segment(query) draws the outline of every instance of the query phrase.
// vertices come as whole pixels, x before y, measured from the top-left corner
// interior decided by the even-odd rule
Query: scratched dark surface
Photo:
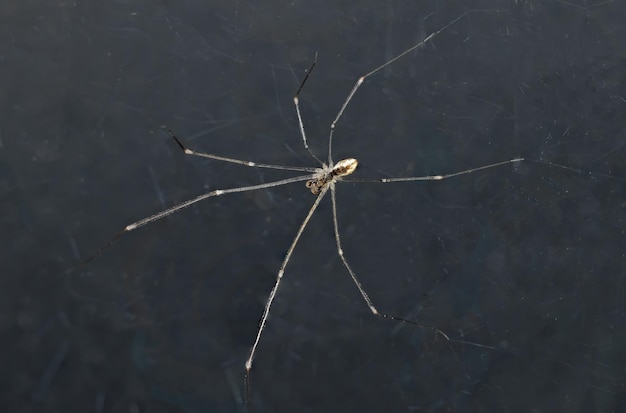
[[[448,343],[439,334],[373,317],[338,259],[334,243],[329,201],[322,203],[289,264],[252,368],[250,410],[260,412],[626,412],[626,147],[626,6],[621,2],[294,1],[261,6],[258,1],[102,2],[27,2],[11,0],[0,6],[0,202],[2,275],[0,285],[0,407],[6,412],[243,412],[243,366],[282,257],[314,198],[301,184],[211,199],[129,234],[81,269],[74,266],[129,223],[208,190],[267,182],[291,175],[186,157],[158,126],[167,123],[194,149],[267,163],[315,166],[302,147],[291,98],[317,51],[319,61],[302,94],[303,115],[313,150],[324,157],[330,123],[356,78],[463,14],[469,6],[476,8],[427,44],[369,79],[356,95],[337,128],[334,154],[359,158],[358,178],[423,175],[452,172],[521,156],[561,164],[577,171],[527,161],[444,181],[385,184],[338,185],[338,211],[346,254],[378,309],[438,327],[454,339],[492,347]]]

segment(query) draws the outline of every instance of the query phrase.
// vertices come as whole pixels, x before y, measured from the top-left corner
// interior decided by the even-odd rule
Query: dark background
[[[472,12],[421,48],[372,77],[359,91],[336,129],[334,154],[359,158],[358,178],[448,173],[521,156],[557,163],[577,171],[527,161],[444,181],[385,184],[343,184],[338,187],[339,219],[347,256],[379,310],[439,327],[452,338],[492,346],[494,350],[447,342],[430,331],[373,318],[336,255],[328,199],[318,208],[288,267],[252,370],[251,405],[258,412],[480,412],[617,412],[626,410],[626,183],[624,136],[626,132],[626,6],[622,2],[558,1],[271,1],[64,2],[4,1],[0,7],[0,216],[2,233],[0,299],[0,405],[9,412],[242,412],[244,364],[266,299],[282,258],[314,198],[301,184],[211,199],[127,235],[84,268],[75,266],[129,223],[208,190],[267,182],[292,174],[234,166],[185,156],[158,126],[167,123],[191,148],[266,163],[315,166],[303,149],[291,98],[317,51],[318,64],[302,94],[303,114],[312,148],[323,157],[330,123],[357,78],[472,8]]]

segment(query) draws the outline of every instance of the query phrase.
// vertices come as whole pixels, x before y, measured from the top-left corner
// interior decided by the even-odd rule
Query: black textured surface
[[[533,163],[508,166],[440,182],[344,185],[338,187],[339,218],[347,256],[379,310],[435,325],[455,338],[495,346],[496,351],[449,343],[429,332],[372,317],[335,253],[329,203],[323,203],[296,250],[280,290],[252,372],[251,406],[258,412],[530,412],[618,412],[626,410],[626,268],[625,245],[626,6],[621,2],[572,2],[300,1],[60,2],[6,1],[0,8],[0,185],[2,252],[0,307],[0,404],[6,412],[241,412],[244,361],[281,259],[313,199],[303,184],[212,199],[125,236],[79,272],[67,271],[129,223],[209,189],[254,184],[290,175],[187,158],[158,126],[165,122],[193,149],[262,162],[314,166],[302,148],[291,98],[316,51],[319,62],[302,95],[305,123],[313,149],[323,157],[330,122],[357,77],[461,15],[468,6],[477,9],[422,48],[370,78],[356,96],[336,130],[335,156],[359,158],[358,177],[425,175],[451,172],[521,156],[558,163],[585,173]]]

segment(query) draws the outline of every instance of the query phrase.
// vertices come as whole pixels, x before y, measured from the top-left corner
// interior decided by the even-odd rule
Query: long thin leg
[[[452,173],[440,175],[431,175],[412,177],[382,178],[362,180],[358,179],[342,179],[342,181],[351,182],[385,183],[396,182],[423,181],[433,181],[442,180],[453,177],[468,174],[479,171],[509,164],[521,162],[527,160],[524,158],[515,158],[509,160],[460,171]],[[554,166],[561,166],[554,164],[550,164]],[[564,167],[567,169],[572,169],[570,168]]]
[[[287,252],[279,270],[277,276],[275,283],[270,293],[259,325],[254,343],[250,351],[249,356],[245,363],[245,372],[244,383],[247,403],[249,400],[250,383],[249,378],[256,350],[265,327],[267,319],[269,315],[270,309],[282,279],[286,267],[290,259],[294,249],[311,217],[328,190],[328,186],[324,186],[319,194],[299,228]]]
[[[529,162],[535,163],[552,167],[559,168],[573,172],[578,174],[582,176],[586,176],[590,178],[598,177],[602,177],[626,181],[626,178],[604,173],[597,172],[593,172],[586,170],[580,169],[575,167],[571,167],[551,162],[538,159],[524,159],[524,161]],[[617,147],[624,145],[622,144]]]
[[[438,30],[433,32],[423,40],[416,44],[379,66],[358,78],[352,89],[344,102],[331,125],[330,129],[328,155],[328,162],[330,166],[332,163],[331,153],[332,149],[332,139],[336,125],[343,114],[346,108],[356,92],[363,83],[365,79],[380,71],[391,64],[413,51],[421,47],[445,30],[467,15],[470,12],[465,12]]]
[[[319,164],[323,165],[323,162],[313,153],[308,144],[300,110],[299,103],[299,95],[309,77],[317,62],[317,54],[316,52],[313,62],[306,75],[302,81],[293,99],[296,109],[299,125],[299,127],[304,146],[309,153]]]
[[[345,256],[342,248],[337,216],[335,184],[330,183],[334,231],[337,250],[343,264],[348,271],[352,279],[370,310],[373,314],[382,318],[389,319],[417,326],[421,328],[430,330],[441,336],[450,343],[457,343],[494,350],[495,347],[463,340],[455,339],[450,338],[448,335],[438,328],[415,321],[392,315],[379,312],[375,306],[356,275],[349,264]]]
[[[309,172],[316,172],[319,168],[292,166],[287,166],[259,163],[221,156],[207,153],[199,152],[187,148],[178,138],[171,129],[167,128],[164,124],[162,127],[176,142],[183,152],[187,155],[197,156],[215,160],[238,164],[250,167],[254,167],[283,170]]]
[[[261,184],[227,189],[218,189],[198,196],[173,206],[167,209],[128,225],[118,233],[109,241],[84,260],[81,265],[85,265],[98,256],[126,233],[134,230],[147,224],[161,219],[169,215],[207,198],[219,196],[226,194],[269,188],[312,179],[317,176],[314,173],[313,175],[299,176]]]

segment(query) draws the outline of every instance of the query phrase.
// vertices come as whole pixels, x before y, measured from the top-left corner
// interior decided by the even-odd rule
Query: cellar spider
[[[357,170],[358,160],[354,158],[348,158],[337,161],[333,160],[332,147],[335,128],[359,88],[363,85],[364,81],[410,53],[420,48],[470,13],[465,12],[439,29],[433,32],[421,41],[358,78],[334,118],[330,126],[329,137],[326,161],[322,161],[309,147],[299,102],[299,96],[317,62],[317,54],[298,88],[293,100],[298,120],[299,130],[304,148],[319,166],[313,167],[288,166],[259,163],[196,151],[187,147],[170,128],[162,127],[186,155],[200,157],[247,167],[299,172],[304,174],[270,182],[239,187],[213,190],[183,202],[127,225],[109,241],[84,260],[82,264],[87,264],[127,233],[172,214],[203,200],[228,194],[266,189],[299,182],[303,182],[315,198],[313,203],[296,232],[278,270],[274,284],[269,293],[256,333],[255,338],[245,363],[244,384],[246,405],[250,399],[250,377],[253,364],[272,306],[289,262],[299,240],[311,218],[325,196],[330,192],[334,238],[337,252],[342,263],[372,315],[430,330],[450,343],[459,343],[494,350],[491,346],[449,337],[445,332],[436,327],[382,312],[375,305],[349,263],[343,251],[336,206],[336,185],[343,182],[364,183],[387,183],[417,181],[438,181],[479,171],[521,162],[525,159],[520,157],[460,171],[437,175],[383,178],[366,180],[348,178]],[[570,168],[542,161],[532,161],[569,169]]]

